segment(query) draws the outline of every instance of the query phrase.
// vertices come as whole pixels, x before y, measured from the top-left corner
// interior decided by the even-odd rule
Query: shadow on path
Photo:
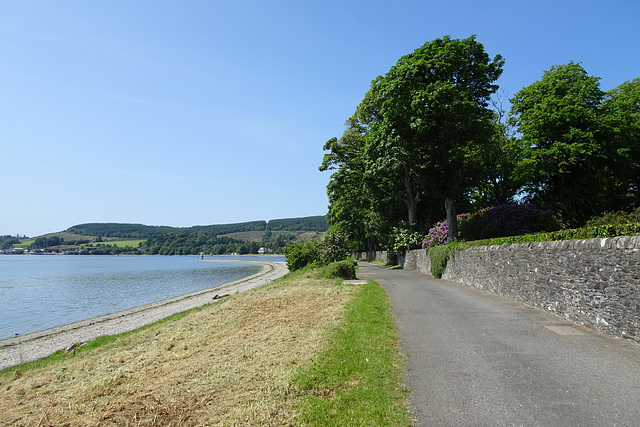
[[[535,426],[637,426],[640,419],[640,347],[636,343],[607,337],[566,321],[548,312],[499,296],[447,281],[435,279],[412,270],[392,270],[361,262],[357,278],[378,281],[390,295],[397,322],[402,350],[408,357],[405,381],[411,391],[410,398],[414,418],[417,426],[499,426],[512,425]]]

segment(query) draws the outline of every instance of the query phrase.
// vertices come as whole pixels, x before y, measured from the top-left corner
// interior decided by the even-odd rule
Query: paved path
[[[406,382],[411,391],[411,406],[418,426],[640,426],[640,346],[633,342],[606,337],[563,320],[547,312],[498,296],[443,280],[434,279],[411,270],[391,270],[361,262],[357,278],[376,280],[390,293],[397,321],[402,351],[408,356]]]

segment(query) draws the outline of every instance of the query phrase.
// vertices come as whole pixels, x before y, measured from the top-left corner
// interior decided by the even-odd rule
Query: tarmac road
[[[640,345],[634,342],[607,337],[566,321],[548,312],[499,296],[447,281],[435,279],[412,270],[391,270],[365,263],[359,263],[358,278],[375,280],[389,292],[397,321],[402,352],[408,356],[405,382],[411,391],[410,400],[416,426],[640,426]]]

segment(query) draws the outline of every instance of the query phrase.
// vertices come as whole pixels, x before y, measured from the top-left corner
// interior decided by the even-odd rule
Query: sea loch
[[[194,256],[45,256],[9,255],[0,257],[0,340],[71,323],[143,305],[203,289],[215,287],[257,273],[262,268],[256,265],[222,262],[208,262]],[[205,257],[205,260],[233,260],[228,257]],[[269,258],[275,261],[284,260]],[[253,258],[241,257],[248,260]]]

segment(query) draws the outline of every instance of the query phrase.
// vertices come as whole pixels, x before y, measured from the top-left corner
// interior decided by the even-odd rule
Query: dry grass
[[[92,426],[115,425],[123,426],[248,425],[294,425],[297,414],[293,408],[297,397],[289,382],[297,369],[308,366],[325,344],[332,329],[344,319],[344,306],[355,294],[357,288],[336,286],[334,281],[299,279],[280,283],[240,294],[179,319],[145,329],[88,352],[82,352],[46,367],[0,376],[0,424],[24,426]]]

